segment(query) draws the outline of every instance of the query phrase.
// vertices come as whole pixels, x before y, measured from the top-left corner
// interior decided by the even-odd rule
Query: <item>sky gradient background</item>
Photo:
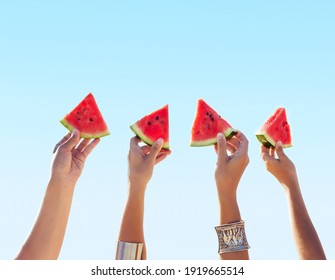
[[[259,155],[260,145],[254,135],[257,130],[278,106],[285,106],[291,127],[294,147],[285,151],[297,166],[303,194],[310,214],[329,259],[335,259],[334,196],[334,150],[331,145],[335,138],[334,126],[335,84],[335,1],[148,1],[29,1],[0,1],[0,88],[2,111],[0,178],[0,259],[13,259],[27,237],[36,217],[48,182],[53,146],[68,132],[58,121],[89,93],[93,93],[111,131],[111,136],[104,138],[88,159],[82,176],[77,185],[66,235],[59,259],[114,259],[117,237],[127,191],[127,157],[130,139],[133,135],[128,126],[145,115],[169,103],[170,111],[170,140],[172,155],[156,167],[146,195],[145,232],[149,259],[217,259],[217,239],[214,228],[218,223],[219,217],[214,175],[216,156],[213,147],[193,148],[188,146],[197,99],[202,97],[225,118],[248,137],[250,162],[238,189],[238,199],[242,216],[246,221],[246,231],[251,248],[249,256],[253,259],[297,259],[291,233],[284,190],[266,170]]]

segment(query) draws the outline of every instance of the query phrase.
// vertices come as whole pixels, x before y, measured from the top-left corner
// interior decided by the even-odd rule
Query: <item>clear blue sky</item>
[[[188,146],[191,127],[198,98],[203,98],[234,126],[244,132],[250,140],[250,164],[239,186],[238,198],[251,249],[250,256],[254,259],[297,259],[291,235],[286,202],[282,188],[266,171],[259,155],[259,144],[254,135],[257,129],[278,106],[286,107],[293,134],[294,147],[286,151],[297,166],[304,198],[329,259],[335,259],[334,222],[334,150],[331,145],[335,138],[334,126],[335,84],[335,1],[194,1],[2,1],[0,7],[0,86],[2,113],[0,180],[0,259],[11,259],[15,256],[34,223],[48,181],[52,148],[67,131],[58,121],[90,91],[94,94],[111,132],[111,136],[104,138],[87,162],[84,172],[77,186],[65,240],[60,259],[113,259],[119,226],[127,190],[127,154],[132,133],[129,126],[139,118],[166,104],[170,106],[171,147],[173,154],[157,167],[146,196],[145,230],[149,259],[217,259],[217,241],[214,227],[218,222],[218,207],[213,175],[216,158],[213,148],[192,148]]]

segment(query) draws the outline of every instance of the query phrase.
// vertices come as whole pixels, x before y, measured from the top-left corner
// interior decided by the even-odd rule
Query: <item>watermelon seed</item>
[[[156,118],[157,122],[159,120],[159,116],[156,116],[155,120]]]
[[[93,118],[89,118],[89,121],[92,122],[95,120]]]
[[[151,122],[149,120],[148,125],[151,125]]]

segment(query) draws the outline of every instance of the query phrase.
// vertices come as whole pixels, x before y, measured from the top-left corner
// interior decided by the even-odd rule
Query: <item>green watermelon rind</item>
[[[136,135],[137,136],[145,143],[151,146],[152,146],[157,139],[153,140],[148,137],[145,135],[144,134],[138,126],[137,124],[134,124],[130,126],[130,128]],[[170,149],[170,147],[169,142],[164,142],[163,147],[165,149]]]
[[[207,140],[201,141],[192,141],[190,144],[190,146],[195,147],[201,147],[213,145],[217,143],[217,137],[215,137]],[[230,139],[231,138],[238,133],[238,130],[233,128],[229,128],[222,133],[225,135],[226,139]]]
[[[100,133],[93,134],[85,133],[80,131],[80,137],[83,138],[89,139],[98,138],[102,138],[102,137],[110,135],[110,133],[108,130]],[[66,121],[66,119],[63,119],[59,122],[65,127],[72,133],[75,127],[71,125],[71,124]]]
[[[276,144],[276,141],[265,132],[264,131],[260,131],[256,133],[256,137],[260,143],[264,145],[267,148],[275,148]],[[294,146],[291,144],[284,144],[283,142],[283,148],[288,148]]]

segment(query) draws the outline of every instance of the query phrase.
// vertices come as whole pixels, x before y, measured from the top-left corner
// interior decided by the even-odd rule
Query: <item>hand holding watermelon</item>
[[[285,190],[292,188],[296,188],[299,186],[297,174],[295,166],[291,160],[287,157],[283,150],[283,146],[280,141],[276,143],[275,148],[268,148],[263,145],[261,147],[261,156],[264,162],[265,162],[266,168],[272,175],[276,177],[279,182],[284,186]],[[276,156],[277,153],[277,158]]]
[[[129,161],[129,182],[131,186],[135,185],[145,190],[146,186],[152,177],[154,166],[158,163],[165,159],[171,152],[170,150],[163,149],[164,145],[164,139],[160,138],[151,146],[148,145],[138,146],[141,141],[138,137],[134,137],[131,139],[128,159]]]
[[[220,195],[235,195],[238,184],[243,173],[249,162],[248,151],[248,141],[244,134],[239,132],[227,141],[222,132],[217,135],[218,142],[215,146],[216,151],[218,155],[217,165],[215,173],[215,177],[218,190]],[[230,155],[227,153],[228,151]]]
[[[80,143],[80,132],[75,129],[72,134],[67,134],[56,146],[54,150],[55,155],[52,166],[51,180],[59,181],[63,184],[70,184],[71,186],[75,185],[84,167],[85,161],[88,156],[100,141],[99,137],[92,141],[89,139],[83,139]]]

